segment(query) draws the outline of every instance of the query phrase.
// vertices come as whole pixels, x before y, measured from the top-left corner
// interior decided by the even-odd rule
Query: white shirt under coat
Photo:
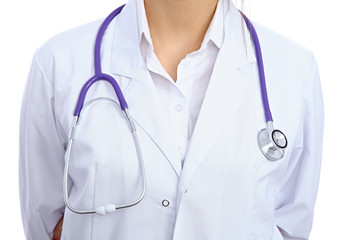
[[[188,54],[179,64],[177,68],[177,81],[175,82],[165,70],[154,52],[152,41],[145,12],[144,1],[136,1],[137,9],[137,15],[139,34],[139,39],[141,39],[141,52],[147,67],[149,70],[162,103],[172,130],[173,140],[177,146],[179,157],[179,161],[184,162],[187,148],[195,126],[208,85],[219,49],[223,43],[224,33],[224,5],[223,0],[219,1],[212,20],[202,42],[200,49]]]
[[[224,20],[224,39],[217,56],[191,139],[187,144],[186,160],[183,166],[179,160],[178,143],[173,142],[173,125],[169,122],[167,113],[155,82],[141,53],[137,15],[136,0],[129,0],[122,12],[110,24],[105,34],[101,51],[103,71],[112,75],[118,82],[129,105],[129,111],[134,119],[144,158],[147,181],[147,192],[142,202],[135,206],[104,216],[75,214],[65,208],[62,185],[65,153],[74,110],[81,87],[94,74],[93,63],[94,42],[101,20],[58,34],[40,47],[35,53],[24,94],[20,122],[20,196],[24,229],[27,240],[51,240],[52,232],[59,219],[64,215],[62,240],[126,240],[130,239],[185,240],[285,240],[308,239],[311,229],[321,163],[324,113],[322,95],[317,64],[312,52],[306,48],[255,22],[255,26],[261,43],[270,105],[274,119],[274,125],[286,134],[289,143],[284,158],[278,161],[268,161],[257,146],[257,134],[265,125],[256,58],[248,31],[241,31],[242,17],[232,2]],[[69,199],[73,206],[80,209],[94,208],[111,202],[119,204],[128,202],[137,197],[141,189],[138,172],[137,158],[128,125],[118,107],[112,100],[117,101],[114,91],[108,82],[97,82],[92,86],[87,95],[74,142],[69,171]],[[182,98],[191,101],[186,94]],[[162,204],[165,199],[170,205]]]

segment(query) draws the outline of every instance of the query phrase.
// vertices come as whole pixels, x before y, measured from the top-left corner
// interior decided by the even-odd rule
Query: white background
[[[319,66],[325,102],[325,129],[322,171],[311,240],[359,239],[360,217],[360,156],[359,152],[360,86],[360,46],[360,33],[359,29],[360,18],[358,1],[352,0],[335,1],[331,0],[245,0],[245,12],[252,19],[282,34],[311,49],[316,56]],[[21,220],[18,193],[18,130],[20,109],[22,94],[33,53],[45,41],[55,34],[70,28],[104,17],[118,6],[126,2],[123,0],[20,0],[16,1],[0,1],[0,68],[1,72],[0,101],[0,137],[1,160],[0,175],[0,205],[2,209],[0,215],[0,239],[24,239]]]

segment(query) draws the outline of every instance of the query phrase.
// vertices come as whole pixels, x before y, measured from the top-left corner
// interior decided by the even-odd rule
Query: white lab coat
[[[136,125],[145,163],[147,183],[147,191],[144,200],[136,206],[104,216],[74,214],[64,207],[62,184],[65,152],[74,109],[81,86],[93,75],[93,47],[100,20],[57,35],[38,49],[34,57],[23,99],[20,132],[20,190],[23,221],[27,239],[38,240],[49,239],[56,224],[65,211],[62,236],[63,240],[126,240],[130,239],[179,240],[233,240],[255,240],[308,239],[312,224],[313,212],[319,178],[323,130],[323,103],[317,65],[312,53],[305,48],[254,22],[260,40],[263,54],[269,99],[276,127],[286,133],[289,143],[284,159],[277,161],[268,161],[260,151],[257,144],[257,132],[265,126],[256,61],[249,34],[245,31],[246,53],[241,28],[241,16],[234,7],[230,8],[224,44],[220,50],[186,157],[183,168],[170,134],[169,125],[152,80],[140,53],[137,30],[134,0],[130,0],[120,15],[113,20],[104,37],[101,56],[103,71],[114,76],[123,91]],[[128,125],[116,104],[106,99],[91,102],[84,108],[76,135],[70,165],[70,203],[78,209],[89,209],[111,202],[120,204],[134,200],[140,194],[141,188],[137,159]],[[118,101],[110,84],[103,81],[94,84],[86,98],[86,103],[100,96]],[[165,199],[171,203],[167,208],[161,204]]]

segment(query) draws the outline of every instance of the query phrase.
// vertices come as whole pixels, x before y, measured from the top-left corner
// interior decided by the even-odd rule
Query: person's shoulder
[[[272,67],[280,66],[283,67],[294,67],[294,70],[306,71],[307,70],[311,71],[311,70],[316,62],[313,52],[309,48],[290,38],[272,29],[264,24],[258,22],[251,19],[251,16],[249,19],[254,27],[259,38],[261,50],[265,59],[270,59]],[[240,22],[246,26],[244,19],[239,13],[239,9],[232,3],[230,6],[230,15],[232,19],[232,22]]]
[[[255,22],[253,24],[257,32],[261,46],[263,57],[266,62],[268,72],[273,73],[280,73],[278,72],[286,73],[286,77],[284,77],[284,81],[289,81],[296,86],[300,86],[304,91],[308,90],[314,80],[319,81],[317,60],[312,50],[311,50],[306,46],[299,43],[282,34],[275,31],[261,24]]]
[[[53,36],[49,39],[44,42],[36,51],[37,57],[43,61],[47,62],[53,58],[57,55],[66,54],[74,54],[79,53],[79,54],[83,51],[87,51],[93,48],[94,40],[96,37],[97,32],[102,22],[102,19],[99,19],[67,30],[59,33]]]
[[[299,67],[305,69],[311,70],[316,62],[313,51],[306,46],[268,27],[257,22],[252,22],[256,30],[261,45],[261,49],[264,55],[268,56],[272,59],[278,61],[283,66],[287,66],[291,65]]]

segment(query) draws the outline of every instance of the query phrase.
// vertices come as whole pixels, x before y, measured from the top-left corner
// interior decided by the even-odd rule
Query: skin
[[[188,54],[199,49],[215,12],[218,0],[145,0],[145,8],[148,21],[150,32],[154,47],[154,51],[160,62],[164,68],[176,83],[177,77],[177,67],[181,60]]]
[[[199,49],[215,12],[218,0],[144,0],[145,6],[145,10],[149,25],[150,32],[154,48],[154,51],[160,62],[175,83],[177,79],[177,67],[181,60],[188,54]],[[63,216],[54,229],[53,239],[59,240],[61,236]]]
[[[53,240],[60,240],[61,236],[63,221],[63,217],[61,217],[61,218],[54,229],[53,236]]]

